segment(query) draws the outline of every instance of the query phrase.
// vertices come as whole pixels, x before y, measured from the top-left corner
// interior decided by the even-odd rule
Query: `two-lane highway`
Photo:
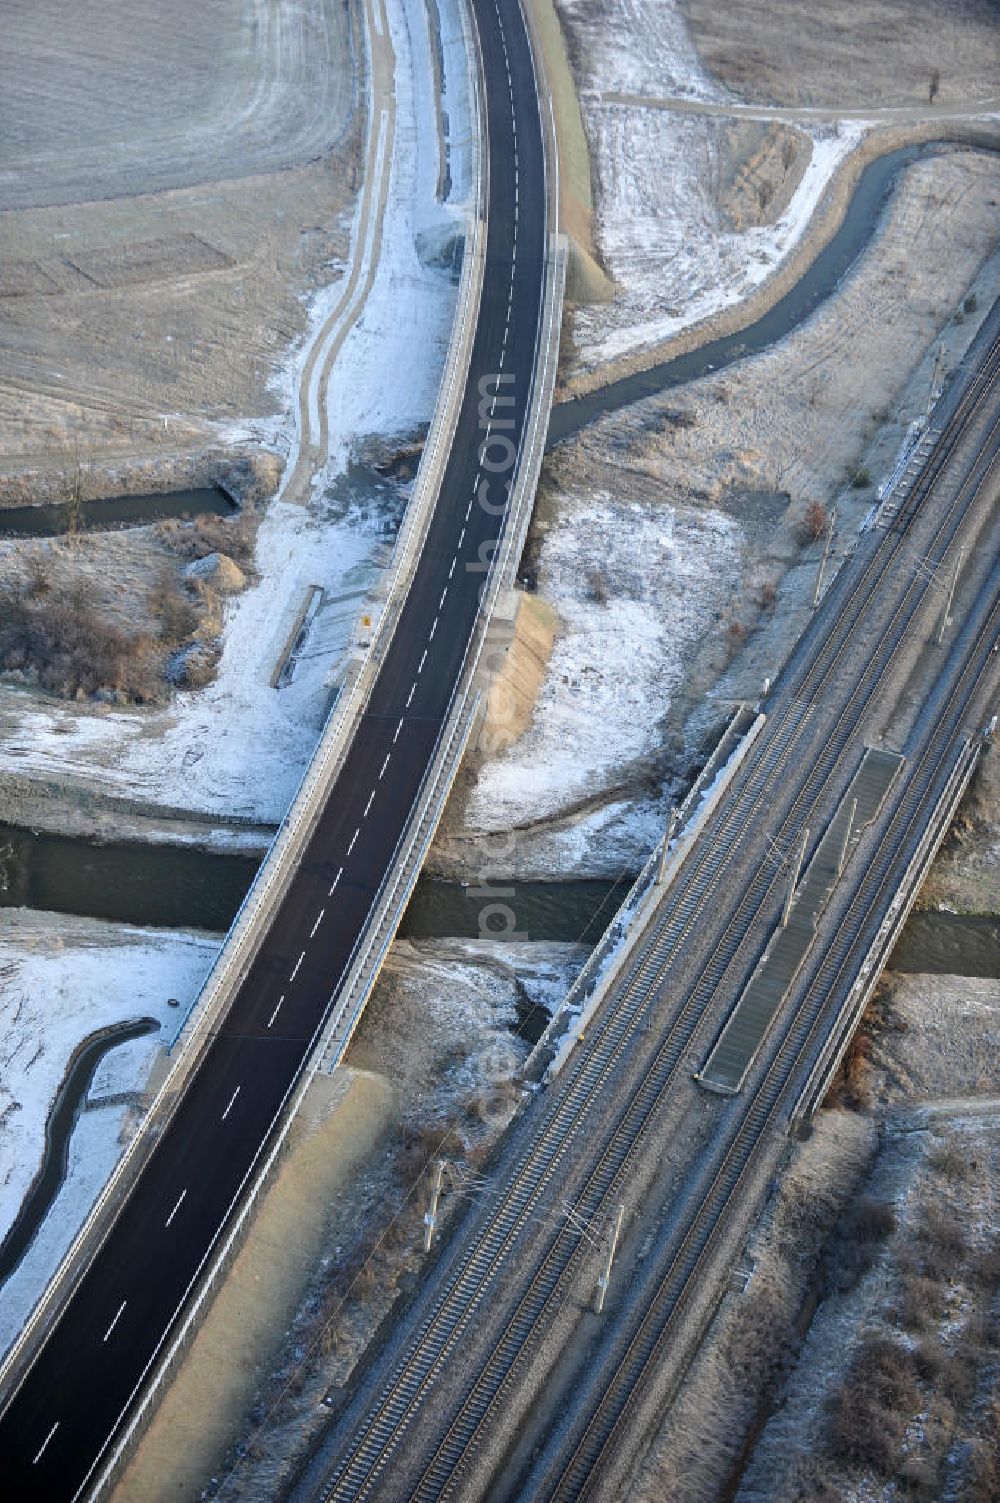
[[[4,1503],[65,1503],[84,1495],[99,1474],[114,1437],[167,1344],[179,1316],[256,1170],[335,997],[392,860],[443,726],[481,604],[481,593],[502,532],[529,408],[542,303],[547,226],[541,129],[530,49],[518,0],[473,0],[484,66],[489,173],[484,290],[464,397],[437,507],[393,643],[324,814],[258,956],[187,1091],[110,1233],[0,1420],[0,1471]]]

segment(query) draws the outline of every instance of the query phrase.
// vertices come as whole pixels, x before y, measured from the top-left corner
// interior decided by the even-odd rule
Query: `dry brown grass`
[[[168,644],[147,630],[130,633],[107,619],[92,604],[81,587],[58,594],[29,581],[27,587],[7,583],[0,592],[0,669],[21,673],[44,688],[63,697],[86,698],[101,692],[118,694],[135,703],[154,703],[165,691],[164,668]]]
[[[166,519],[157,525],[157,532],[160,538],[174,553],[187,560],[196,560],[215,552],[225,554],[234,559],[245,570],[252,566],[256,539],[261,519],[260,513],[254,509],[245,507],[235,516],[200,515],[189,522],[175,518]]]
[[[852,1463],[871,1467],[884,1476],[892,1476],[897,1472],[902,1456],[902,1446],[909,1421],[919,1410],[921,1399],[914,1354],[899,1343],[882,1336],[872,1336],[859,1348],[833,1401],[830,1419],[830,1437],[838,1454]]]

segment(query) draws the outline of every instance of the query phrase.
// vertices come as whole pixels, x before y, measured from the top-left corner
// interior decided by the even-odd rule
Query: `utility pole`
[[[443,1159],[437,1159],[435,1163],[429,1208],[424,1217],[424,1244],[423,1249],[425,1253],[430,1251],[437,1218],[437,1214],[445,1164]]]
[[[787,925],[793,903],[795,891],[804,858],[810,832],[808,827],[803,830],[790,880],[781,922],[783,927]]]
[[[597,1314],[602,1313],[614,1258],[619,1240],[624,1214],[624,1206],[620,1204],[617,1209],[612,1225],[609,1245],[603,1272],[598,1281],[594,1307]]]
[[[822,555],[818,569],[812,601],[813,610],[818,606],[824,577],[835,528],[837,511],[834,507],[831,511]]]
[[[670,844],[674,836],[679,818],[679,813],[676,805],[672,805],[668,819],[667,827],[662,844],[655,883],[657,886],[662,885],[665,878],[666,867]]]
[[[936,350],[926,408],[925,415],[929,417],[930,413],[939,394],[938,389],[938,376],[943,354],[943,344],[939,343]]]
[[[839,878],[843,870],[846,860],[850,841],[856,816],[858,800],[854,798],[851,803],[848,822],[840,850],[837,871],[837,877]]]
[[[942,645],[947,627],[950,623],[950,613],[959,577],[964,559],[964,549],[960,549],[957,556],[936,640],[938,646]]]

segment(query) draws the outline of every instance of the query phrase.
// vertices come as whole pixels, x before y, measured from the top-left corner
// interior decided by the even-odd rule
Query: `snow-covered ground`
[[[7,1232],[42,1162],[47,1118],[72,1056],[87,1037],[111,1025],[149,1017],[169,1029],[180,1013],[167,1002],[172,997],[181,1003],[181,1012],[195,994],[217,951],[218,942],[203,934],[167,933],[20,910],[6,910],[0,947],[0,1238]],[[0,1290],[0,1350],[5,1349],[18,1330],[118,1159],[128,1106],[113,1101],[123,1093],[142,1092],[161,1042],[156,1032],[108,1051],[98,1067],[71,1141],[67,1179],[20,1265]]]
[[[721,134],[728,126],[718,119],[604,101],[604,92],[725,102],[732,97],[702,70],[675,0],[631,0],[625,5],[595,10],[583,0],[559,0],[558,8],[582,45],[583,86],[580,99],[596,175],[595,232],[598,248],[618,289],[613,302],[578,309],[573,316],[573,333],[581,366],[589,369],[659,343],[745,297],[769,276],[800,240],[835,169],[864,133],[863,123],[834,124],[810,128],[811,159],[784,213],[770,226],[729,231],[715,195]]]
[[[556,604],[562,624],[529,730],[508,752],[483,767],[468,804],[467,821],[472,830],[495,831],[533,824],[620,782],[621,769],[659,751],[659,726],[683,677],[687,656],[727,605],[737,581],[740,558],[740,529],[726,514],[666,506],[654,509],[598,492],[562,508],[560,522],[546,535],[541,554],[539,591]],[[571,843],[587,839],[587,833],[566,832]]]
[[[453,189],[448,206],[436,201],[439,156],[427,17],[423,0],[387,0],[386,13],[396,57],[397,118],[378,270],[360,318],[347,337],[328,380],[329,460],[316,479],[308,506],[277,500],[267,510],[256,544],[257,583],[227,605],[223,654],[215,681],[204,689],[179,693],[167,709],[153,713],[65,703],[6,688],[10,713],[0,716],[0,765],[45,776],[81,776],[112,792],[165,805],[276,822],[286,809],[306,765],[376,577],[377,530],[343,505],[344,478],[352,450],[374,433],[389,439],[409,434],[431,418],[457,295],[448,273],[420,263],[416,236],[441,229],[454,220],[454,204],[469,192],[468,113],[456,0],[441,5]],[[317,330],[339,294],[335,287],[317,295],[306,342],[289,359],[279,377],[286,413],[265,435],[284,450],[295,450],[298,383]],[[276,691],[270,680],[311,585],[326,591],[291,679]]]

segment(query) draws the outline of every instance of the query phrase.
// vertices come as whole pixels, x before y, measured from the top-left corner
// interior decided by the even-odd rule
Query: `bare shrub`
[[[896,1221],[895,1214],[891,1206],[869,1195],[862,1195],[849,1206],[841,1219],[827,1262],[828,1275],[834,1287],[843,1293],[853,1288],[875,1263],[880,1247],[895,1229]]]
[[[183,558],[191,560],[200,559],[214,552],[223,553],[234,559],[245,569],[252,566],[256,538],[261,516],[252,509],[245,508],[234,516],[200,515],[187,523],[171,519],[158,525],[158,534],[162,542]]]
[[[824,536],[829,526],[829,514],[827,508],[820,502],[814,499],[807,504],[802,515],[798,530],[800,538],[803,542],[816,542]]]
[[[786,1481],[784,1493],[788,1503],[844,1503],[845,1496],[829,1479],[826,1474],[828,1468],[820,1461],[813,1457],[797,1458],[790,1468]]]
[[[913,1332],[925,1331],[936,1325],[944,1313],[946,1304],[944,1291],[940,1283],[921,1272],[920,1268],[907,1260],[903,1260],[900,1270],[897,1305],[897,1316],[904,1329]]]
[[[968,1157],[954,1140],[950,1139],[936,1146],[928,1155],[928,1165],[952,1184],[965,1181],[970,1177],[971,1169]]]
[[[586,580],[586,598],[591,602],[602,605],[607,605],[609,598],[609,587],[607,577],[603,569],[595,567],[588,570]]]
[[[918,1410],[921,1400],[914,1357],[905,1347],[882,1336],[871,1336],[856,1352],[846,1376],[832,1403],[829,1434],[838,1452],[849,1461],[872,1467],[886,1477],[897,1472],[908,1422]]]
[[[185,589],[173,569],[166,565],[160,572],[148,598],[147,606],[150,613],[160,624],[160,633],[165,642],[175,646],[185,641],[197,630],[199,623],[199,613],[191,594]]]
[[[829,1108],[842,1107],[855,1111],[865,1111],[871,1103],[870,1062],[873,1045],[872,1037],[863,1025],[855,1032],[850,1041],[822,1105]]]
[[[777,595],[777,587],[774,581],[769,579],[762,582],[759,588],[758,599],[761,608],[765,609],[769,609],[773,607],[776,601]]]
[[[955,1217],[936,1202],[922,1207],[921,1214],[916,1229],[915,1239],[923,1274],[939,1283],[953,1278],[957,1264],[963,1260],[968,1250],[966,1237]]]
[[[163,646],[148,632],[128,633],[102,616],[78,587],[57,598],[49,594],[37,595],[9,585],[0,592],[0,669],[28,673],[44,688],[64,697],[86,697],[101,691],[119,693],[139,704],[157,700],[163,692]]]

